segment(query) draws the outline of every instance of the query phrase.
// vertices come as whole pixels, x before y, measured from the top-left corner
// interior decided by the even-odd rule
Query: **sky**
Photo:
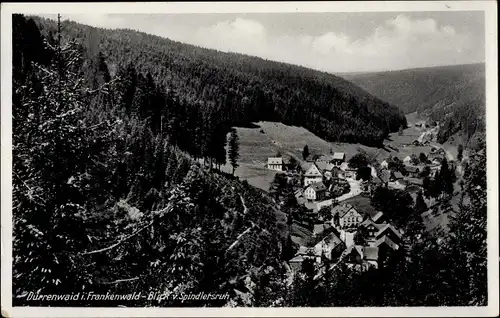
[[[72,14],[63,16],[63,18],[98,27],[134,29],[178,41],[227,52],[236,52],[304,66],[333,73],[382,71],[434,66],[485,62],[485,44],[484,13],[480,11],[461,11],[441,12],[422,12],[281,13],[220,14],[216,13],[184,14],[88,14],[82,15]]]

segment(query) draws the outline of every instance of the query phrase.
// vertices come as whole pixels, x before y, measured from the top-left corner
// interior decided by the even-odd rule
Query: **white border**
[[[168,316],[184,317],[189,316],[220,316],[224,317],[245,316],[344,316],[406,316],[410,317],[423,316],[437,317],[442,316],[498,316],[499,311],[498,302],[499,283],[498,278],[498,174],[497,166],[498,160],[498,127],[497,18],[496,1],[395,1],[363,2],[255,2],[249,3],[223,2],[145,3],[1,3],[1,156],[1,199],[2,277],[1,282],[2,316],[13,317],[112,317],[147,316],[151,317]],[[394,12],[417,11],[473,11],[471,10],[485,11],[486,92],[487,146],[488,197],[488,307],[466,307],[346,308],[174,308],[62,308],[12,307],[11,291],[12,275],[12,223],[11,164],[11,100],[12,82],[11,31],[12,13],[38,14],[62,13],[237,13],[294,12],[373,12],[390,11]]]

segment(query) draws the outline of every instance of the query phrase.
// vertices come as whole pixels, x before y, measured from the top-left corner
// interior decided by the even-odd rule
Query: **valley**
[[[438,78],[449,69],[407,70],[385,81],[387,74],[356,74],[348,80],[329,73],[242,54],[220,52],[129,29],[106,29],[65,21],[14,14],[13,23],[12,170],[13,230],[13,303],[17,306],[47,306],[46,301],[27,299],[31,289],[45,294],[86,292],[121,293],[128,291],[173,291],[180,294],[218,293],[230,296],[213,302],[143,299],[135,303],[103,301],[95,304],[83,299],[71,303],[76,307],[288,307],[411,306],[484,304],[486,196],[485,142],[481,125],[474,121],[463,140],[450,138],[463,134],[472,103],[449,100],[459,88],[469,92],[458,78],[434,81],[442,90],[435,92],[426,84],[420,95],[396,83],[404,73],[414,74],[407,78]],[[479,290],[471,291],[470,280],[456,277],[476,278]],[[383,96],[380,91],[401,97],[400,101]],[[426,96],[432,100],[420,108]]]

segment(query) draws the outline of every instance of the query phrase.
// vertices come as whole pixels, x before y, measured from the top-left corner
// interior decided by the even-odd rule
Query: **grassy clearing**
[[[302,246],[307,246],[309,243],[311,239],[312,235],[312,231],[308,229],[301,224],[294,221],[294,222],[291,227],[291,238],[293,242]]]

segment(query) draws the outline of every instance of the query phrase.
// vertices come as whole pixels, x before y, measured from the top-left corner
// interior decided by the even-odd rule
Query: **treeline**
[[[174,109],[183,107],[159,89],[150,76],[138,73],[132,65],[112,76],[102,55],[71,40],[61,39],[57,30],[46,38],[41,35],[34,21],[21,15],[13,15],[13,305],[18,306],[56,305],[91,306],[131,305],[130,301],[94,301],[82,298],[70,304],[66,301],[55,302],[28,301],[29,292],[44,294],[68,294],[82,292],[126,294],[133,290],[146,294],[150,292],[195,293],[199,292],[229,294],[230,298],[205,303],[175,300],[142,299],[134,302],[132,306],[218,306],[244,304],[241,296],[252,292],[244,283],[247,278],[257,281],[262,275],[282,276],[281,253],[288,242],[287,232],[276,221],[274,203],[264,194],[228,175],[210,172],[197,164],[171,132],[186,133],[181,128],[173,129],[172,125],[185,123]]]
[[[126,69],[128,64],[133,63],[137,73],[150,74],[159,86],[166,90],[174,91],[182,102],[183,107],[189,107],[189,115],[195,107],[204,119],[215,113],[225,123],[220,125],[227,130],[224,126],[245,125],[253,121],[266,120],[305,127],[324,139],[331,141],[358,142],[369,145],[380,146],[388,133],[396,130],[402,125],[406,125],[406,119],[398,109],[374,97],[363,90],[340,78],[333,75],[300,67],[237,54],[218,52],[172,41],[163,38],[129,30],[114,30],[96,29],[73,22],[65,21],[62,25],[63,36],[75,38],[89,46],[94,46],[102,52],[113,73],[120,73],[119,69]],[[53,21],[34,17],[35,21],[40,25],[44,33],[54,32],[56,25]],[[197,119],[190,119],[194,124]]]

